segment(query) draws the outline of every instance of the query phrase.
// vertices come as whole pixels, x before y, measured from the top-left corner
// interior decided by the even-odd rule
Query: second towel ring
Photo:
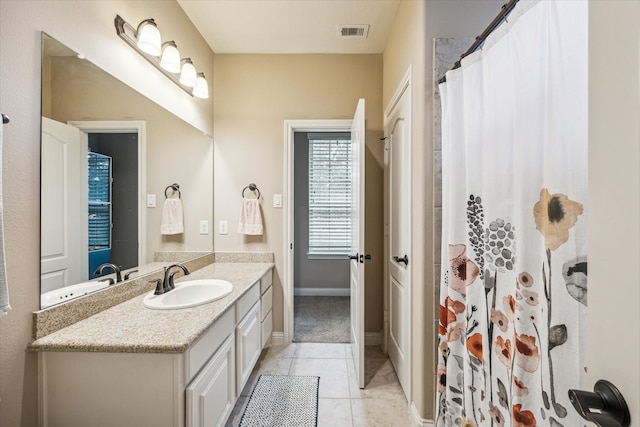
[[[246,189],[248,189],[252,191],[257,191],[257,198],[259,199],[261,195],[260,191],[254,183],[251,183],[243,189],[242,193],[242,197],[244,198]]]
[[[165,198],[168,198],[167,190],[172,189],[174,194],[177,192],[178,194],[178,198],[181,198],[181,193],[179,189],[180,188],[179,184],[175,183],[170,185],[165,188]]]

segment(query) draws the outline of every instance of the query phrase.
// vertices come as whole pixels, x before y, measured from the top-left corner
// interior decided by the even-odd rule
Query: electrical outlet
[[[204,220],[200,221],[200,234],[206,235],[209,231],[208,230],[208,222],[207,220]]]
[[[220,220],[222,221],[219,221],[219,233],[220,235],[224,235],[228,234],[228,221],[224,220]]]

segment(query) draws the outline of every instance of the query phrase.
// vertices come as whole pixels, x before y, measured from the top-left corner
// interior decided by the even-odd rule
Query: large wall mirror
[[[105,263],[112,263],[125,271],[154,263],[157,252],[207,252],[213,249],[212,234],[200,234],[200,221],[213,222],[213,144],[212,139],[102,70],[55,39],[43,33],[42,38],[41,241],[41,296],[79,284],[87,285],[85,289],[98,289],[104,283],[95,273],[96,267]],[[184,214],[184,233],[161,235],[162,209],[166,197],[180,197]],[[175,183],[179,184],[179,192],[170,187]],[[103,273],[113,273],[108,267]]]

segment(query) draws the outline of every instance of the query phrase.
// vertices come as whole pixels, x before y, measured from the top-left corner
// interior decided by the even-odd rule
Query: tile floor
[[[366,347],[365,356],[365,370],[366,386],[364,390],[358,388],[349,344],[305,343],[293,343],[286,346],[272,346],[263,354],[235,406],[226,427],[237,427],[252,390],[260,374],[293,375],[312,375],[320,377],[319,396],[318,427],[412,427],[406,399],[388,358],[376,347]]]

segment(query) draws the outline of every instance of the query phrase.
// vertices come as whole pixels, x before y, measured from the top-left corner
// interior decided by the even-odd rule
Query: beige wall
[[[382,84],[382,55],[244,55],[222,54],[215,56],[214,91],[215,105],[214,230],[221,219],[229,222],[229,235],[215,235],[214,248],[219,251],[266,250],[275,252],[276,267],[274,277],[274,331],[283,332],[283,253],[285,229],[284,221],[288,199],[284,197],[282,209],[272,208],[272,195],[285,193],[284,121],[290,119],[352,119],[359,98],[365,98],[367,106],[366,116],[368,136],[367,149],[379,160],[368,164],[372,169],[367,171],[367,199],[379,200],[377,209],[382,210],[383,187],[372,186],[382,173],[382,146],[374,136],[379,136],[382,128],[381,92]],[[260,237],[239,235],[236,231],[243,187],[252,182],[256,184],[264,197],[262,204],[265,233]],[[374,300],[366,302],[377,309],[366,312],[368,330],[379,332],[381,325],[382,278],[380,272],[374,277],[367,277],[367,296]],[[382,250],[380,236],[367,234],[366,240],[375,240],[369,250],[381,266]],[[372,232],[382,234],[381,222]]]
[[[640,255],[640,2],[593,0],[589,2],[589,203],[588,224],[589,246],[588,345],[587,361],[589,380],[586,389],[592,390],[594,382],[602,378],[613,382],[620,390],[630,408],[632,425],[640,425],[640,298],[640,289],[637,268]]]
[[[5,126],[2,155],[3,185],[3,209],[5,229],[5,250],[12,312],[0,319],[0,426],[37,426],[37,359],[35,354],[26,353],[25,349],[31,338],[32,322],[31,313],[39,308],[39,257],[40,117],[40,31],[44,31],[75,50],[84,52],[87,58],[168,109],[178,109],[181,117],[212,136],[212,100],[195,100],[187,95],[138,55],[116,35],[113,21],[117,13],[134,23],[154,15],[161,28],[185,46],[190,46],[189,54],[199,68],[211,76],[213,67],[213,54],[174,1],[132,1],[116,0],[94,1],[1,1],[0,7],[0,110],[11,117],[11,123]]]

